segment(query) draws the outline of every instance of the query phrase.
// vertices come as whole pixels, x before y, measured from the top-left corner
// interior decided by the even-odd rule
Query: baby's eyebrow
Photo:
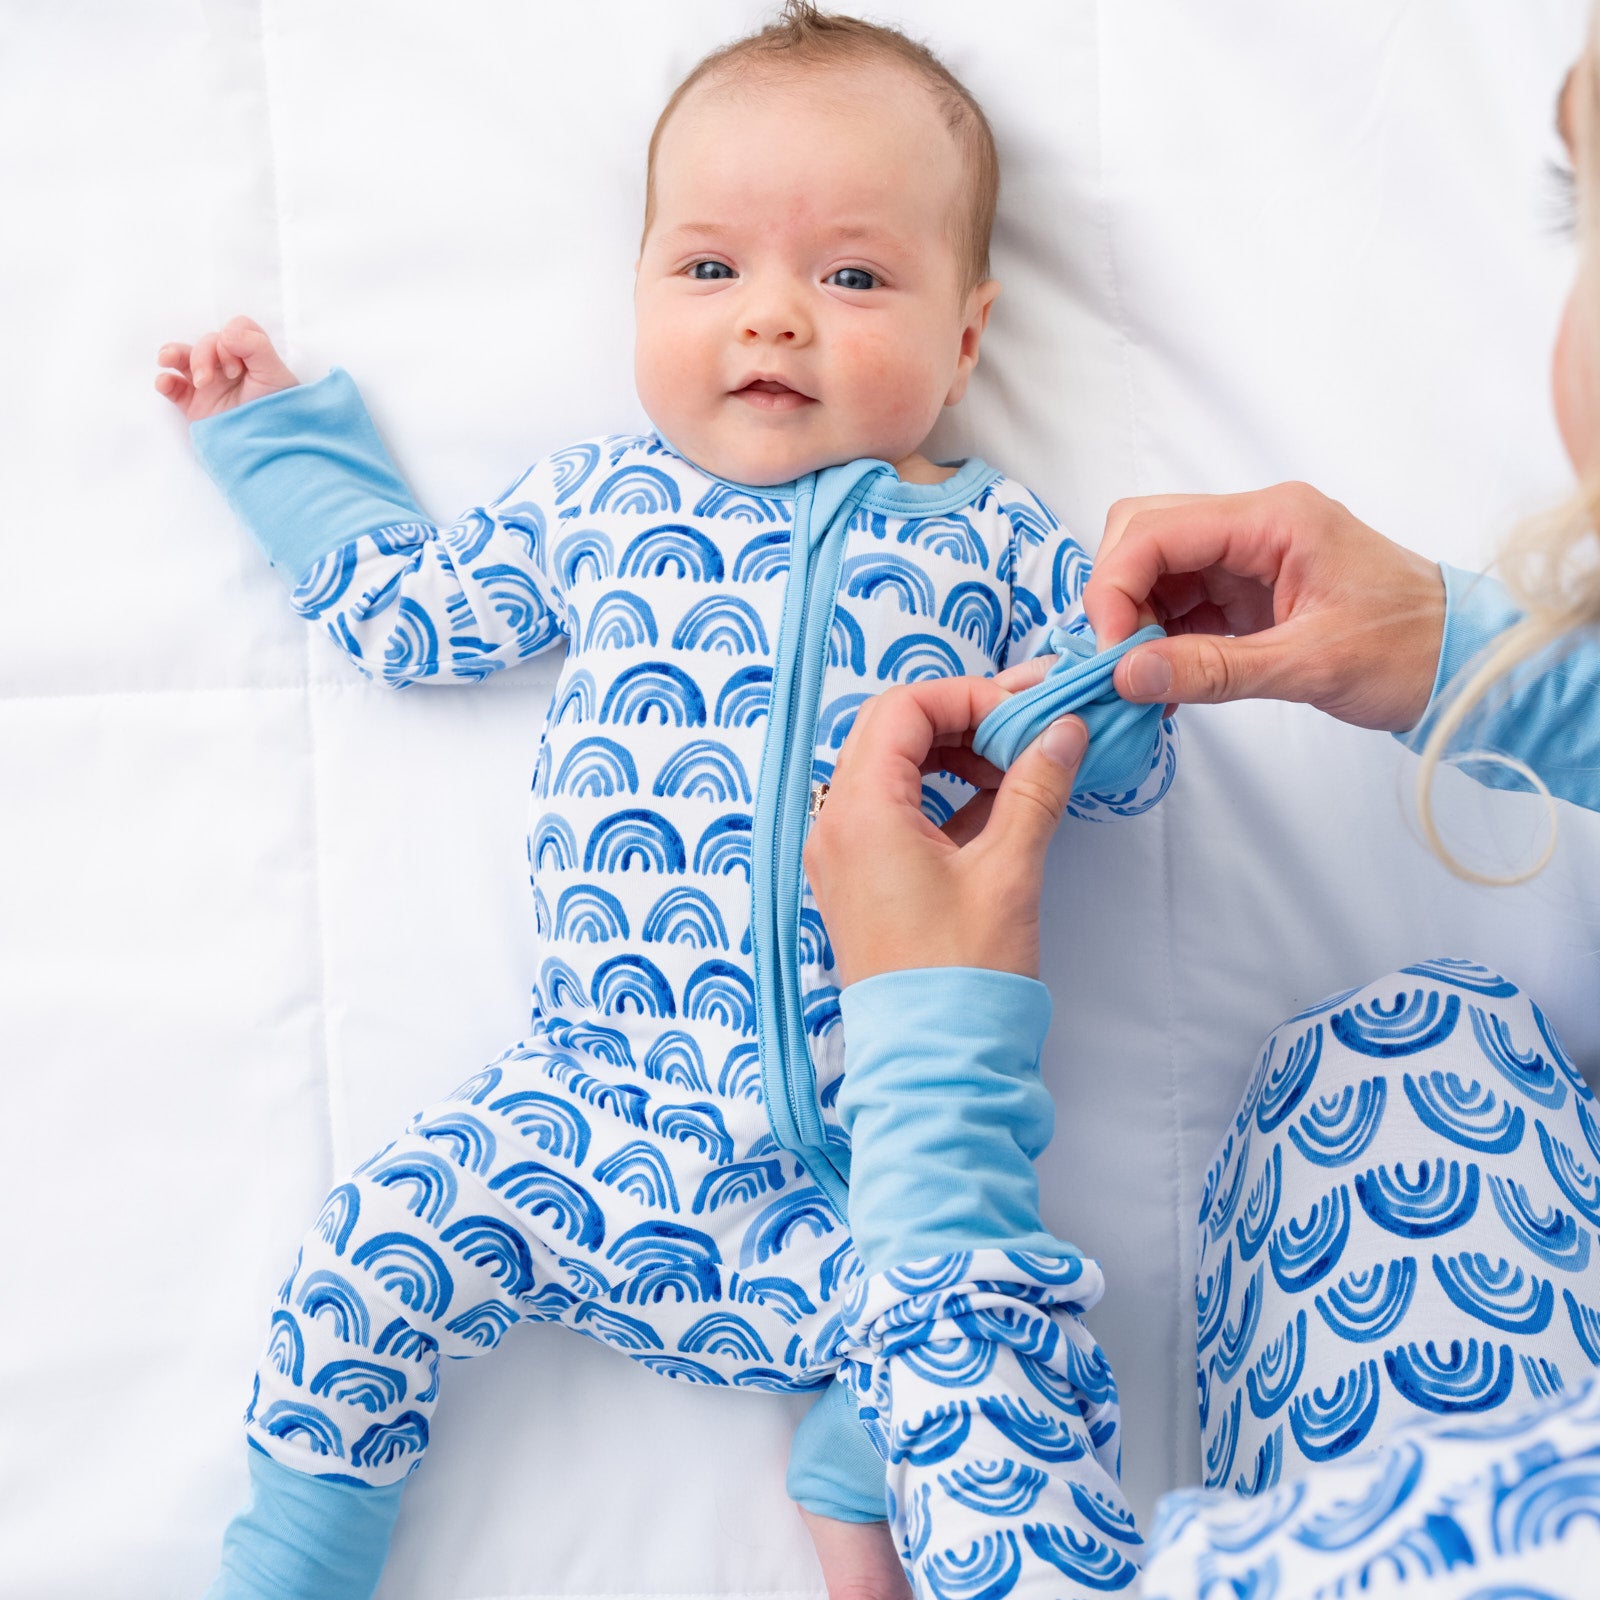
[[[665,237],[672,240],[681,237],[701,238],[706,237],[721,238],[727,236],[732,230],[720,224],[712,222],[689,222],[674,227],[666,232]]]
[[[819,234],[831,243],[848,244],[869,241],[887,249],[901,245],[898,236],[891,234],[879,224],[868,221],[847,220],[818,229]],[[712,221],[691,221],[674,226],[663,233],[663,240],[670,243],[726,240],[740,231],[735,227]]]
[[[1573,147],[1568,115],[1568,98],[1574,82],[1577,70],[1575,66],[1569,69],[1558,92],[1556,104],[1555,129],[1562,142],[1570,151]]]
[[[893,238],[880,225],[862,222],[845,222],[826,230],[831,238],[844,242],[854,242],[865,239],[886,240]]]

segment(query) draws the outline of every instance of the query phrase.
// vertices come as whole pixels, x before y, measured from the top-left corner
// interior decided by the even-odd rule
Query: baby
[[[476,1355],[522,1320],[561,1321],[671,1378],[824,1395],[797,1435],[790,1490],[808,1511],[831,1590],[857,1580],[873,1558],[832,1520],[883,1519],[882,1470],[835,1375],[849,1353],[838,1308],[861,1269],[843,1218],[850,1154],[835,1111],[843,1056],[833,955],[800,868],[805,833],[857,708],[893,682],[996,671],[1042,649],[1059,622],[1080,631],[1086,557],[1034,495],[979,460],[939,465],[921,449],[941,410],[962,398],[998,288],[986,262],[998,177],[992,136],[975,100],[930,54],[894,31],[790,3],[778,23],[701,61],[664,108],[652,139],[636,294],[638,391],[655,432],[581,442],[546,456],[494,501],[438,528],[415,506],[344,372],[300,387],[258,326],[241,317],[195,344],[164,346],[158,388],[189,417],[200,456],[312,618],[364,673],[388,685],[478,680],[564,641],[568,652],[538,752],[529,853],[541,950],[531,1031],[333,1190],[281,1290],[246,1418],[257,1501],[231,1528],[218,1593],[369,1594],[381,1567],[402,1484],[425,1450],[444,1357]],[[1080,815],[1127,815],[1155,803],[1172,777],[1173,747],[1165,730],[1134,784],[1076,798]],[[944,824],[964,788],[934,777],[924,809]],[[969,752],[951,752],[951,772],[974,774]]]

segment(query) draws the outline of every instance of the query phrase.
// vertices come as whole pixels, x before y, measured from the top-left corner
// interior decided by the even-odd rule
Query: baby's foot
[[[899,1560],[887,1522],[856,1523],[822,1516],[800,1507],[800,1513],[810,1533],[824,1576],[828,1600],[910,1600],[911,1590]]]

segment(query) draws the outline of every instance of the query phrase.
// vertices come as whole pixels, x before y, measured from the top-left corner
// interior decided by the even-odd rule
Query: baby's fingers
[[[214,350],[214,335],[203,335],[191,348],[189,362],[191,383],[198,389],[208,385],[214,370],[215,357]]]
[[[187,410],[194,393],[194,388],[190,378],[190,345],[174,342],[163,345],[158,351],[157,360],[161,368],[154,381],[158,392],[181,409]]]
[[[158,366],[173,369],[187,379],[190,373],[190,345],[178,342],[169,342],[160,348],[157,356]]]
[[[194,393],[193,386],[187,378],[177,371],[163,370],[155,377],[155,386],[162,395],[181,408],[187,407]]]
[[[246,368],[274,354],[268,335],[256,322],[240,314],[231,319],[216,337],[219,357],[222,362],[225,375],[231,381],[237,379]]]
[[[186,411],[194,395],[194,387],[190,378],[190,345],[170,341],[159,348],[157,355],[158,364],[161,368],[154,381],[158,392],[181,409]]]
[[[190,378],[197,390],[204,391],[222,379],[222,361],[218,348],[219,334],[209,333],[200,338],[190,350]]]

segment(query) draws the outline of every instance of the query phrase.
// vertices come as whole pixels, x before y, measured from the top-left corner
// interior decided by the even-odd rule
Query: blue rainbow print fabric
[[[832,1156],[849,1157],[836,1106],[843,1060],[838,982],[825,929],[802,885],[791,933],[806,1061],[761,1061],[752,862],[776,842],[755,833],[768,739],[788,739],[824,783],[860,703],[892,682],[1002,668],[1064,625],[1080,632],[1084,555],[1028,491],[975,462],[935,487],[858,474],[835,519],[802,529],[837,554],[812,725],[795,729],[773,697],[802,488],[752,490],[706,477],[651,434],[583,442],[541,461],[495,501],[440,528],[414,508],[346,378],[340,375],[217,418],[196,441],[312,619],[372,678],[390,685],[474,681],[565,641],[569,650],[536,756],[528,862],[542,947],[529,1032],[334,1187],[280,1291],[246,1419],[252,1443],[282,1469],[345,1486],[398,1485],[425,1452],[444,1361],[490,1350],[521,1320],[558,1321],[678,1381],[755,1389],[819,1389],[842,1377],[887,1465],[890,1526],[919,1592],[944,1600],[1130,1591],[1161,1597],[1362,1594],[1391,1579],[1420,1594],[1572,1594],[1570,1540],[1599,1518],[1595,1369],[1600,1349],[1600,1113],[1539,1009],[1502,976],[1466,961],[1425,962],[1290,1018],[1269,1038],[1203,1190],[1197,1336],[1206,1489],[1167,1498],[1146,1544],[1117,1485],[1120,1417],[1112,1369],[1082,1321],[1104,1288],[1097,1265],[1069,1249],[989,1245],[866,1269],[810,1150],[775,1138],[770,1085],[794,1099],[786,1127],[814,1124]],[[1077,797],[1081,815],[1133,815],[1159,798],[1172,778],[1174,745],[1163,728],[1143,778],[1123,792]],[[961,790],[933,779],[925,807],[942,820]]]
[[[378,1486],[405,1477],[426,1449],[443,1359],[489,1350],[520,1320],[559,1321],[680,1382],[789,1390],[826,1384],[838,1363],[841,1294],[859,1269],[839,1207],[815,1178],[815,1152],[775,1138],[769,1084],[780,1081],[837,1165],[849,1159],[835,1104],[843,1065],[837,970],[810,892],[802,892],[787,934],[806,1061],[763,1062],[758,1037],[759,948],[752,936],[752,862],[775,841],[755,836],[759,776],[770,739],[796,742],[814,785],[826,782],[860,704],[889,685],[954,674],[989,674],[1037,650],[1058,625],[1081,628],[1085,554],[1031,492],[977,460],[940,485],[905,485],[879,463],[807,537],[836,539],[837,583],[807,602],[821,607],[815,726],[790,727],[790,706],[773,704],[798,503],[816,509],[809,482],[756,490],[708,477],[653,434],[582,441],[539,461],[494,500],[439,527],[413,506],[347,376],[338,372],[196,426],[201,455],[292,587],[293,604],[373,680],[394,687],[478,681],[564,643],[567,653],[534,761],[527,863],[540,944],[530,1031],[334,1189],[281,1290],[248,1418],[251,1441],[294,1470]],[[1131,816],[1160,799],[1174,775],[1174,737],[1161,729],[1139,781],[1073,803],[1081,816]],[[966,791],[937,776],[925,788],[925,811],[943,822]]]
[[[1465,960],[1431,960],[1333,997],[1284,1023],[1269,1037],[1203,1190],[1197,1336],[1205,1487],[1165,1496],[1150,1529],[1139,1529],[1119,1489],[1119,1399],[1110,1364],[1083,1322],[1105,1289],[1097,1264],[1071,1253],[993,1244],[863,1271],[846,1299],[845,1373],[887,1464],[890,1519],[915,1592],[943,1600],[1136,1592],[1146,1600],[1314,1600],[1401,1592],[1434,1600],[1566,1600],[1592,1591],[1600,1526],[1600,1111],[1540,1009],[1504,976]],[[1008,1021],[972,1007],[963,1049],[1000,1061]],[[926,985],[911,1013],[937,1006],[942,974],[894,974]],[[940,1172],[905,1173],[905,1160],[873,1181],[902,1180],[910,1194]],[[1015,1063],[1036,1059],[1042,1028],[1031,1042],[1009,1035]],[[875,1143],[864,1140],[858,1159],[865,1177]]]

